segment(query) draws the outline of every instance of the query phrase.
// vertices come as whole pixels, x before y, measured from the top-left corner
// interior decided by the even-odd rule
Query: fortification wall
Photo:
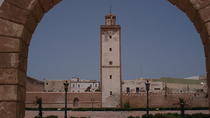
[[[167,94],[167,96],[166,97],[164,93],[150,93],[149,96],[149,106],[152,108],[166,108],[179,107],[179,105],[177,105],[179,102],[179,98],[183,98],[186,102],[188,104],[187,107],[208,107],[208,98],[205,93],[181,93]],[[132,108],[136,108],[140,107],[141,108],[145,108],[146,106],[146,94],[144,93],[142,94],[123,94],[123,104],[124,104],[128,103]]]
[[[26,95],[26,107],[29,108],[33,108],[37,107],[36,102],[36,98],[41,97],[43,101],[43,108],[63,108],[65,100],[64,102],[65,93],[63,92],[27,92]],[[79,107],[86,108],[90,108],[92,107],[97,108],[101,107],[101,94],[100,92],[96,92],[94,93],[68,93],[67,95],[68,107],[71,108]],[[73,104],[76,97],[79,101],[78,102],[78,106],[74,106]]]
[[[183,98],[187,103],[189,108],[190,107],[208,107],[208,100],[205,93],[187,93],[169,94],[166,96],[162,93],[150,93],[149,98],[149,103],[150,107],[154,108],[169,107],[178,107],[180,106],[176,105],[179,101],[179,98]],[[43,101],[43,107],[46,108],[63,108],[64,106],[64,93],[62,92],[27,92],[26,95],[26,107],[29,108],[36,108],[37,106],[35,103],[37,97],[42,97]],[[68,107],[72,107],[74,108],[78,107],[87,108],[100,108],[101,106],[101,92],[94,93],[88,92],[90,93],[68,93],[68,99],[67,97],[68,103]],[[130,107],[135,108],[145,108],[146,106],[146,95],[145,93],[137,94],[132,93],[128,94],[123,94],[122,97],[122,105],[129,103]],[[73,105],[75,97],[76,98],[78,98],[78,106]]]
[[[35,92],[43,92],[44,90],[44,82],[41,81],[33,78],[31,77],[27,77],[26,82],[26,91]]]

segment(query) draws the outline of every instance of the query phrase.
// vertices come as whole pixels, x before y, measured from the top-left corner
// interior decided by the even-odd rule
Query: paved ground
[[[127,111],[119,112],[105,111],[107,112],[103,111],[92,111],[94,112],[88,111],[68,111],[68,118],[70,118],[70,116],[79,117],[96,118],[127,118],[127,117],[132,115],[133,116],[140,116],[146,113],[145,111]],[[43,114],[44,116],[53,115],[59,116],[59,118],[64,118],[64,111],[45,111]],[[190,114],[199,113],[209,114],[209,111],[207,110],[190,110],[186,111],[186,114]],[[26,113],[25,118],[33,118],[39,113],[36,111],[26,111]],[[179,113],[179,111],[151,111],[150,113],[152,114],[163,113]]]

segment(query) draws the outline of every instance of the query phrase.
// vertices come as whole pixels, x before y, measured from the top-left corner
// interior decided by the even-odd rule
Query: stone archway
[[[24,116],[25,87],[25,82],[27,67],[28,49],[32,35],[37,25],[42,18],[45,13],[49,10],[55,5],[62,0],[0,0],[0,111],[1,117],[6,118],[23,118]],[[175,5],[186,14],[193,23],[202,40],[204,47],[206,59],[206,66],[208,82],[208,86],[210,87],[210,25],[210,0],[167,0],[171,3]],[[210,94],[210,88],[209,90],[209,96]]]

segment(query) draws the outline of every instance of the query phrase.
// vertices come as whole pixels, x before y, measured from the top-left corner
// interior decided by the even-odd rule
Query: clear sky
[[[38,26],[33,36],[30,46],[28,64],[28,75],[42,80],[43,78],[50,79],[68,79],[74,76],[79,77],[82,79],[99,79],[99,41],[100,25],[104,23],[104,17],[109,11],[110,6],[112,6],[112,13],[117,16],[117,23],[121,25],[122,31],[122,61],[123,79],[133,79],[143,77],[151,78],[166,77],[179,77],[179,78],[206,74],[205,65],[204,51],[199,35],[193,25],[185,14],[165,0],[64,0],[56,6],[45,15]]]

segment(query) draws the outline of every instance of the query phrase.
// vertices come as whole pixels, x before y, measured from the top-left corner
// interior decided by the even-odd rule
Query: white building
[[[73,78],[70,80],[45,80],[44,89],[47,92],[64,92],[64,83],[67,81],[69,83],[68,90],[70,92],[92,92],[99,91],[99,81],[95,80],[81,80],[78,78]]]
[[[145,82],[148,80],[144,79],[135,79],[133,80],[124,80],[122,84],[122,92],[125,93],[141,93],[146,92],[146,89]],[[164,85],[163,82],[158,82],[149,80],[150,86],[150,92],[157,93],[162,92],[163,90]]]
[[[99,81],[93,80],[81,80],[78,78],[73,78],[75,79],[71,79],[70,84],[70,92],[92,92],[99,91],[99,86],[100,88],[99,84]]]

